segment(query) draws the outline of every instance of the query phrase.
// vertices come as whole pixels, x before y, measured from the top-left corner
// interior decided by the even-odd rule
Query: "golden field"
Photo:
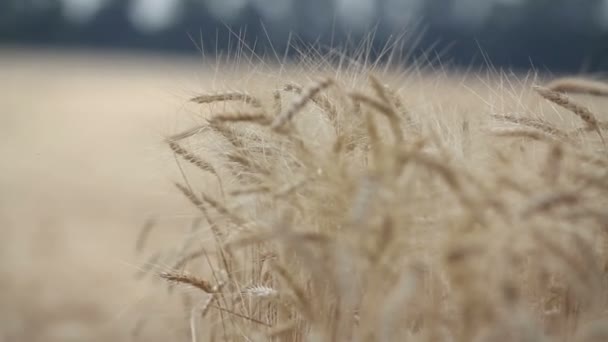
[[[124,340],[387,341],[600,341],[608,336],[607,177],[605,87],[602,83],[573,80],[549,84],[534,74],[488,73],[450,74],[435,68],[390,69],[342,59],[342,70],[320,59],[283,67],[243,60],[235,65],[205,66],[198,60],[12,50],[1,53],[0,65],[6,88],[0,96],[2,106],[1,249],[0,337],[8,341]],[[153,222],[153,230],[141,230],[145,221]]]
[[[208,78],[198,60],[182,60],[88,53],[55,53],[51,51],[3,50],[0,54],[0,67],[4,88],[0,96],[1,110],[0,224],[2,237],[0,241],[0,308],[0,341],[91,341],[130,340],[132,330],[140,316],[148,316],[154,321],[166,322],[166,312],[155,309],[148,284],[135,281],[135,275],[145,259],[134,252],[135,241],[140,227],[151,217],[158,218],[160,235],[168,238],[185,229],[183,205],[171,186],[171,171],[176,163],[162,143],[162,138],[178,127],[178,123],[190,121],[193,114],[182,108],[185,101]],[[156,326],[151,334],[161,340],[175,336],[176,326]]]

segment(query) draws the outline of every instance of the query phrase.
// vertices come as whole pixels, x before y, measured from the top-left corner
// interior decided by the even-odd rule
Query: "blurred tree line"
[[[310,8],[315,1],[293,1],[296,7],[293,16],[267,27],[261,24],[261,16],[253,6],[247,6],[228,24],[210,14],[201,0],[182,0],[182,10],[178,21],[165,29],[148,33],[137,30],[127,15],[131,0],[109,0],[89,21],[77,22],[67,20],[64,14],[64,2],[60,0],[0,0],[0,44],[28,44],[159,50],[192,52],[199,48],[202,41],[208,54],[234,47],[237,40],[229,31],[228,25],[260,54],[271,54],[266,32],[276,39],[272,43],[274,48],[281,50],[285,47],[287,31],[294,31],[302,42],[315,42],[328,45],[359,38],[346,30],[334,27],[323,32],[309,32],[306,13],[318,13],[318,8]],[[463,67],[484,65],[487,57],[497,67],[527,68],[534,64],[535,68],[556,71],[600,71],[608,69],[608,21],[603,31],[598,24],[598,10],[604,6],[603,0],[528,0],[515,7],[504,0],[496,0],[493,9],[481,24],[472,27],[451,21],[447,12],[457,0],[423,0],[417,27],[420,37],[414,58],[430,48],[440,51],[445,50],[441,61]],[[378,17],[374,45],[379,51],[390,34],[401,33]],[[323,0],[327,11],[333,11],[332,2]],[[379,7],[388,0],[378,0]]]

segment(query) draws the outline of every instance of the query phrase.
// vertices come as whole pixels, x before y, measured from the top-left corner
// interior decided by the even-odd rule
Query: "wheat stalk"
[[[141,253],[143,250],[146,242],[150,233],[156,224],[156,219],[154,218],[149,218],[144,224],[141,229],[136,241],[135,249],[137,253]]]
[[[195,306],[191,309],[190,316],[190,324],[191,342],[197,342],[198,338],[198,333],[196,328],[197,324],[196,324],[198,319],[205,316],[209,310],[213,301],[216,299],[214,295],[210,295],[201,301]]]

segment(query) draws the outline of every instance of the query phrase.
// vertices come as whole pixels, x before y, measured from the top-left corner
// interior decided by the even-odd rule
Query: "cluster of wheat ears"
[[[305,83],[266,84],[246,92],[229,92],[200,95],[191,100],[202,108],[201,125],[167,138],[167,144],[189,174],[200,176],[199,181],[187,177],[174,185],[201,214],[183,244],[172,249],[162,263],[172,265],[157,274],[173,287],[186,288],[191,340],[298,341],[608,341],[608,150],[603,136],[608,124],[600,118],[601,110],[590,110],[586,100],[600,107],[608,89],[603,83],[569,77],[535,87],[535,78],[514,87],[507,74],[497,78],[496,86],[486,85],[489,94],[512,99],[484,107],[469,101],[461,107],[450,107],[450,99],[476,90],[443,94],[444,86],[423,100],[435,99],[436,103],[418,104],[405,90],[384,83],[400,84],[389,72],[379,76],[319,72]]]

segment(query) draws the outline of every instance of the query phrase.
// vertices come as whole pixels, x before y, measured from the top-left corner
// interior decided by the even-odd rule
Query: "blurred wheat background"
[[[606,61],[608,1],[527,1],[308,1],[71,1],[12,1],[0,3],[0,263],[0,341],[60,341],[271,340],[413,340],[602,341],[606,323],[605,165],[606,98],[602,79]],[[561,74],[583,74],[587,83],[577,80],[551,84]]]
[[[164,222],[168,236],[179,231],[181,211],[172,190],[167,166],[175,162],[161,147],[162,137],[173,130],[181,119],[188,120],[189,113],[181,109],[185,98],[210,78],[196,60],[180,59],[164,60],[145,57],[89,53],[66,54],[42,50],[3,50],[0,54],[0,66],[4,87],[0,100],[2,111],[0,220],[2,227],[1,249],[0,341],[106,341],[131,336],[123,330],[133,323],[133,312],[141,309],[139,300],[148,290],[134,281],[141,262],[135,254],[134,243],[139,229],[148,218],[157,217],[161,226]]]

